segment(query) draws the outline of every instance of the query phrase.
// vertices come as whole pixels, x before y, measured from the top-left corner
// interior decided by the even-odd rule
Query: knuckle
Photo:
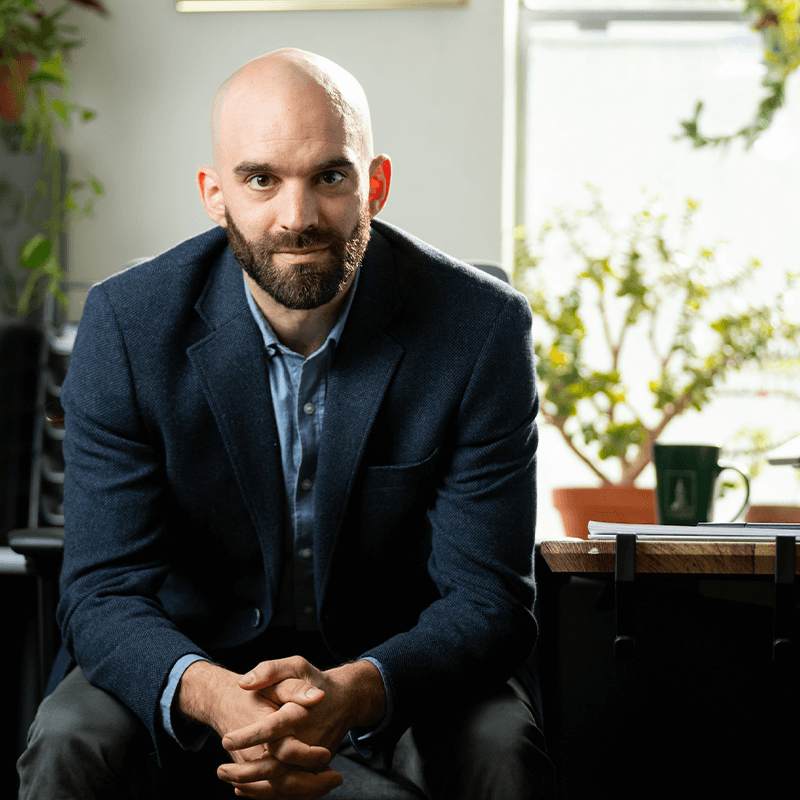
[[[304,672],[310,664],[304,657],[297,655],[288,658],[290,665],[299,672]]]

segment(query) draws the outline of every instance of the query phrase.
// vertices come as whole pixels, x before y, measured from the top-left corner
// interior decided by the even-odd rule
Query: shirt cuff
[[[361,659],[373,663],[379,671],[382,679],[386,698],[386,712],[382,720],[375,728],[364,727],[356,728],[350,731],[350,739],[354,748],[363,754],[372,754],[371,740],[385,731],[390,724],[394,706],[394,702],[389,682],[386,676],[382,663],[373,657],[365,657]]]
[[[173,714],[173,705],[177,688],[183,673],[191,664],[201,660],[209,660],[197,654],[188,654],[179,659],[175,664],[170,672],[165,688],[160,699],[161,719],[164,730],[185,750],[197,751],[202,747],[211,732],[208,727],[191,721],[178,714]]]

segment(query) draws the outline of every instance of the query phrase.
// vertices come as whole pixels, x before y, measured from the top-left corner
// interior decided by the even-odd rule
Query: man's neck
[[[276,301],[255,283],[250,276],[245,273],[245,280],[258,306],[280,342],[290,349],[306,358],[318,350],[324,343],[336,324],[344,302],[355,278],[355,272],[344,288],[328,303],[315,309],[305,310],[297,310],[289,309]]]

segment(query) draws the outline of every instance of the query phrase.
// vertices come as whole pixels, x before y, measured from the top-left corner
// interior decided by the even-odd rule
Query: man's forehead
[[[296,108],[251,108],[238,115],[224,118],[221,129],[220,154],[227,167],[235,168],[243,161],[248,162],[266,161],[277,164],[288,157],[296,161],[299,167],[301,161],[320,162],[338,158],[345,158],[355,162],[362,157],[362,140],[356,127],[340,117],[306,113]]]

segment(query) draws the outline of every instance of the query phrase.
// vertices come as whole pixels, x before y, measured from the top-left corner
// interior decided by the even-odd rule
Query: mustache
[[[289,231],[283,231],[276,233],[264,233],[257,242],[259,249],[271,252],[284,249],[304,249],[330,245],[343,241],[344,237],[337,230],[322,228],[310,228],[301,232]]]

